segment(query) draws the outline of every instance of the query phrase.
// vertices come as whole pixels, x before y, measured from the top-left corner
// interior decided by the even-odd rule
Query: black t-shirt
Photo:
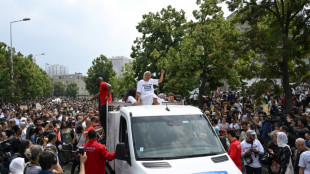
[[[292,135],[288,135],[288,143],[287,143],[291,148],[294,147],[295,147],[295,142],[296,138]]]
[[[278,150],[278,146],[274,144],[273,140],[269,141],[267,145],[267,149],[272,149],[274,153],[275,154],[276,154]]]

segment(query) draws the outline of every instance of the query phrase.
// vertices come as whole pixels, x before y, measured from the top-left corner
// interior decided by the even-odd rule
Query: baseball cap
[[[256,135],[256,132],[252,130],[248,130],[246,133],[246,135]]]
[[[222,134],[228,131],[224,130],[226,129],[222,129],[218,131],[220,132],[218,133]]]

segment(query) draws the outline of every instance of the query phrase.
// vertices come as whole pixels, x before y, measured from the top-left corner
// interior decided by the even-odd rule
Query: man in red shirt
[[[106,132],[106,104],[107,102],[111,103],[112,101],[111,86],[109,83],[105,82],[104,82],[102,77],[98,77],[96,83],[100,86],[99,93],[98,93],[93,97],[90,99],[88,100],[91,101],[95,99],[100,98],[100,105],[99,109],[100,119],[101,126],[103,127],[103,134],[107,133]]]
[[[106,160],[111,161],[115,158],[115,152],[111,153],[108,152],[106,147],[103,145],[97,142],[96,138],[96,134],[95,130],[90,130],[88,133],[89,140],[88,141],[88,142],[83,145],[85,147],[84,151],[85,151],[87,156],[87,160],[85,164],[85,173],[88,174],[105,174],[105,162]]]
[[[236,137],[236,130],[232,129],[229,129],[227,132],[228,136],[228,140],[229,139],[231,143],[230,142],[230,146],[228,150],[228,154],[238,168],[241,170],[241,145],[237,138]]]

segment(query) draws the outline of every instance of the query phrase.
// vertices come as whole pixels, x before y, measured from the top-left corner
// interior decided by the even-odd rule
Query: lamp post
[[[11,80],[13,80],[13,64],[12,49],[12,23],[14,23],[24,21],[28,21],[31,19],[29,18],[23,18],[25,19],[15,21],[11,21],[10,24],[10,51],[11,55],[10,53],[11,63]]]
[[[42,53],[40,54],[34,55],[34,59],[33,62],[36,63],[36,56],[46,55],[44,54],[46,53]]]

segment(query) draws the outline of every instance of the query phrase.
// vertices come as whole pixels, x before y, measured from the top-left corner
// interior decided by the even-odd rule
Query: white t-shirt
[[[21,137],[22,140],[26,140],[26,134],[27,128],[26,127],[22,130]]]
[[[128,103],[132,103],[133,105],[136,101],[136,99],[134,97],[130,96],[129,95],[126,101]]]
[[[252,152],[251,154],[252,160],[253,158],[253,163],[249,164],[248,166],[252,167],[253,168],[258,168],[262,167],[260,162],[259,159],[259,155],[254,155],[256,154]],[[264,149],[262,145],[259,140],[255,139],[253,143],[253,148],[253,149],[257,149],[259,152],[259,154],[263,154],[264,153]],[[252,145],[246,142],[246,140],[243,140],[241,143],[242,154],[242,158],[244,156],[246,151],[251,149],[252,147]],[[247,164],[245,160],[244,159],[244,164]]]
[[[158,85],[158,79],[151,79],[147,82],[143,80],[140,80],[138,83],[137,88],[137,92],[141,93],[140,94],[141,104],[144,105],[152,105],[153,103],[153,98],[156,98],[156,94],[155,96],[154,91],[153,85]]]
[[[245,114],[244,116],[243,114],[242,121],[244,122],[246,120],[247,116],[247,114]],[[241,115],[239,115],[238,118],[240,120]]]
[[[242,111],[242,104],[240,103],[235,103],[234,106],[237,107],[239,112],[241,113]]]
[[[233,124],[232,122],[229,127],[235,129],[236,130],[240,129],[240,127],[238,123]]]
[[[20,119],[14,118],[16,125],[18,125],[20,128],[19,124],[20,126]]]
[[[193,99],[196,100],[197,100],[198,95],[196,94],[194,94]]]
[[[301,167],[305,168],[304,173],[305,174],[310,174],[310,151],[305,151],[307,152],[303,152],[300,157],[299,163],[299,167]]]
[[[154,94],[154,90],[153,85],[158,85],[158,79],[151,79],[147,82],[143,80],[140,80],[137,85],[137,92],[138,92],[142,95],[140,96],[148,95],[152,95]]]

